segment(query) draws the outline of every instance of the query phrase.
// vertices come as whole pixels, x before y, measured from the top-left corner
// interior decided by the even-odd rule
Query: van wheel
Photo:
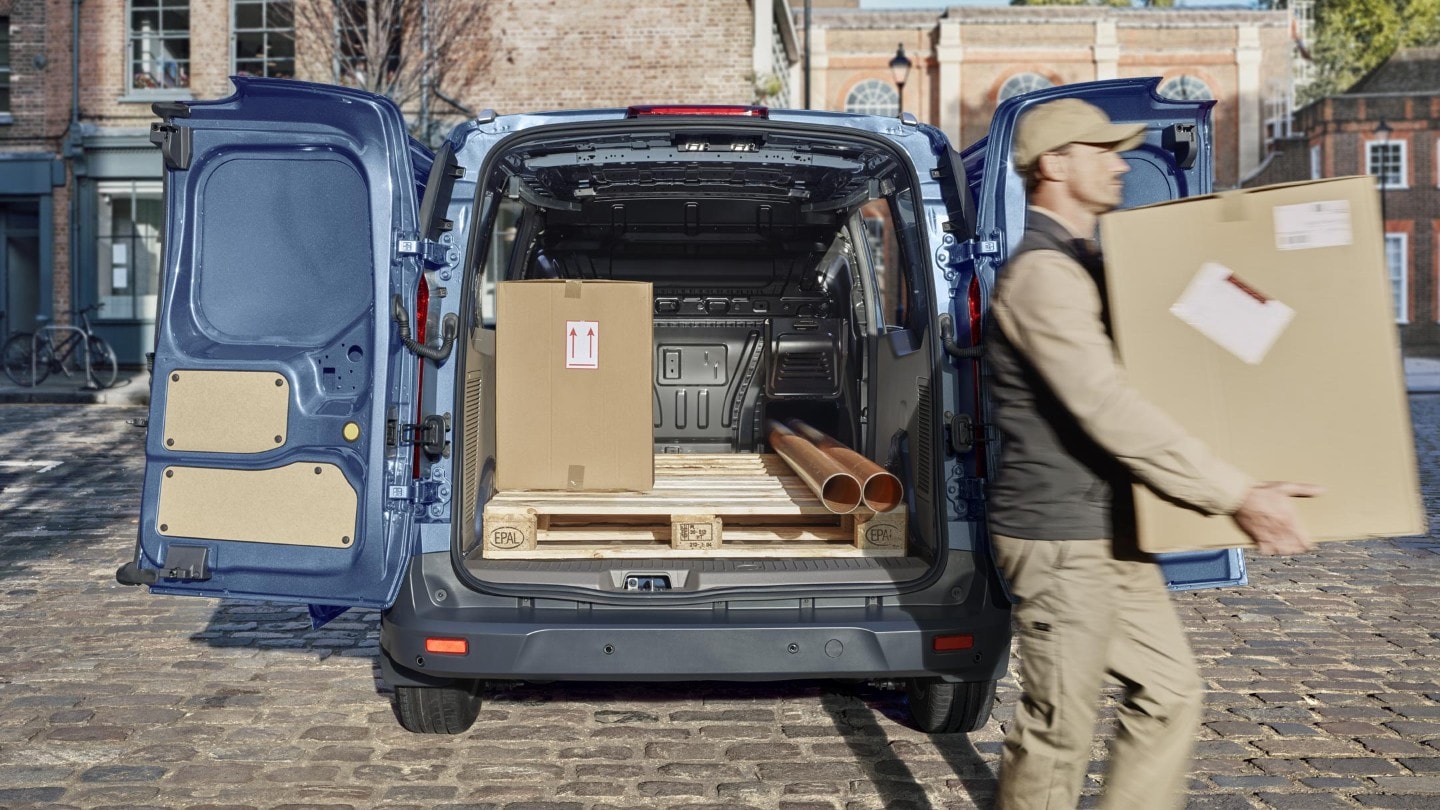
[[[481,681],[476,680],[444,686],[394,686],[396,712],[401,726],[410,732],[432,734],[459,734],[470,728],[477,717],[481,706]]]
[[[982,729],[989,720],[996,690],[996,681],[972,682],[947,682],[937,678],[911,678],[907,685],[907,702],[910,715],[917,728],[929,734],[968,733]]]

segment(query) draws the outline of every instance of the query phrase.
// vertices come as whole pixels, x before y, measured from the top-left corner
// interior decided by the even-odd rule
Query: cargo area
[[[670,590],[796,584],[892,584],[924,576],[936,558],[935,490],[937,417],[932,406],[933,340],[929,280],[911,268],[927,266],[911,167],[893,147],[861,133],[707,122],[587,126],[583,136],[541,131],[496,151],[478,182],[499,200],[475,231],[483,263],[465,283],[474,321],[464,331],[464,390],[456,392],[459,505],[457,549],[467,571],[482,581],[634,590],[633,574],[661,576]],[[655,488],[643,493],[498,489],[494,473],[506,460],[495,452],[496,359],[495,288],[500,282],[527,279],[638,281],[653,285],[650,405]],[[905,491],[901,504],[889,512],[827,510],[771,445],[768,424],[800,419],[895,474]]]

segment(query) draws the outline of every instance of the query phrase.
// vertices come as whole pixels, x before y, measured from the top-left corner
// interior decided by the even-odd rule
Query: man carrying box
[[[1103,111],[1075,98],[1039,105],[1020,120],[1014,151],[1015,166],[1025,176],[1029,203],[1025,236],[996,283],[987,353],[1004,455],[988,501],[995,556],[1018,602],[1015,608],[1023,695],[1003,746],[999,805],[1004,810],[1075,808],[1085,775],[1100,693],[1108,674],[1126,687],[1105,784],[1104,808],[1180,808],[1205,689],[1157,564],[1136,550],[1129,490],[1134,480],[1206,514],[1229,514],[1264,554],[1292,554],[1312,546],[1288,499],[1319,495],[1319,487],[1292,483],[1258,483],[1220,459],[1130,386],[1116,360],[1104,299],[1103,260],[1092,240],[1100,215],[1120,205],[1127,164],[1119,154],[1142,143],[1144,126],[1112,124]]]

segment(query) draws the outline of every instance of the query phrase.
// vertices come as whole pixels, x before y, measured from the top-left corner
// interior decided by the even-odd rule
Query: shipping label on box
[[[584,490],[650,490],[653,486],[652,366],[653,362],[652,287],[649,283],[608,281],[536,280],[500,283],[497,292],[496,355],[496,475],[499,489]]]
[[[1111,325],[1130,383],[1220,456],[1260,481],[1281,480],[1320,484],[1328,490],[1322,497],[1294,500],[1304,525],[1318,541],[1424,534],[1425,528],[1389,278],[1384,259],[1378,197],[1373,179],[1366,176],[1260,188],[1110,213],[1100,219]],[[1135,487],[1136,523],[1141,547],[1152,552],[1194,550],[1250,544],[1228,516],[1209,517],[1167,501],[1144,486]]]

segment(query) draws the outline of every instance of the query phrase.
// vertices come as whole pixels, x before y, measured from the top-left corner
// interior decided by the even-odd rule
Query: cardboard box
[[[497,487],[501,489],[598,490],[644,491],[653,488],[652,365],[652,286],[648,283],[609,281],[535,280],[500,283],[497,292],[496,361],[496,441]]]
[[[1295,500],[1304,525],[1318,541],[1425,534],[1425,515],[1419,493],[1412,432],[1374,179],[1357,177],[1243,190],[1107,214],[1101,220],[1111,321],[1120,356],[1133,385],[1221,456],[1257,479],[1314,483],[1328,488],[1321,498]],[[1229,517],[1208,517],[1158,498],[1148,487],[1136,486],[1136,513],[1141,548],[1157,552],[1249,545]]]

